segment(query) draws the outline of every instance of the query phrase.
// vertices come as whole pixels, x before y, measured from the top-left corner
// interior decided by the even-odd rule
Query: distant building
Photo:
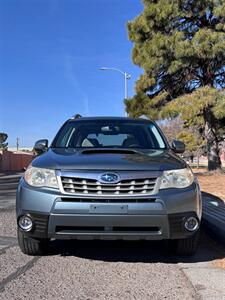
[[[8,151],[15,152],[32,152],[33,148],[34,147],[20,147],[18,151],[16,147],[8,147]]]

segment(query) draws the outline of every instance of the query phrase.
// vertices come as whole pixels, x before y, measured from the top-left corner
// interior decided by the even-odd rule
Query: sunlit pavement
[[[14,210],[15,200],[15,185],[12,178],[7,182],[0,181],[0,299],[135,299],[225,299],[225,270],[216,267],[215,261],[225,257],[225,248],[208,235],[208,230],[202,228],[201,242],[197,254],[189,258],[173,256],[168,253],[164,242],[133,242],[79,241],[52,241],[50,247],[48,256],[40,257],[27,256],[21,253],[17,244],[15,214]]]

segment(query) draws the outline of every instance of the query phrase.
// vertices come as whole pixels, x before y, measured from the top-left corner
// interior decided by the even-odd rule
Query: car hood
[[[50,148],[47,152],[38,157],[33,160],[32,165],[35,167],[46,168],[65,171],[66,170],[125,170],[139,171],[144,170],[159,171],[184,168],[186,167],[186,163],[171,150],[141,150],[109,149],[106,150],[102,149],[81,150],[69,149]]]

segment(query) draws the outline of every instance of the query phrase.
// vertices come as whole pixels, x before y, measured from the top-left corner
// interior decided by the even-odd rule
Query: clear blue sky
[[[124,116],[124,109],[122,100],[124,96],[124,84],[122,75],[112,71],[99,71],[100,66],[117,67],[132,74],[132,78],[129,82],[129,97],[134,93],[134,84],[142,70],[132,64],[131,57],[132,44],[128,40],[126,26],[126,22],[132,19],[142,11],[142,5],[140,0],[0,0],[0,126],[0,130],[9,134],[8,142],[11,147],[15,147],[16,137],[19,137],[21,146],[32,146],[35,140],[42,138],[52,139],[60,126],[66,119],[78,112],[84,116],[107,115]]]

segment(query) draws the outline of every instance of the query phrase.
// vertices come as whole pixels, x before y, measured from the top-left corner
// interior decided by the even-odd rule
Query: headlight
[[[185,169],[181,169],[175,170],[164,171],[161,181],[160,189],[173,188],[185,188],[189,186],[193,183],[194,179],[194,176],[191,170],[192,169],[186,168]]]
[[[54,170],[46,169],[42,168],[30,167],[26,170],[24,177],[26,182],[30,185],[36,187],[45,187],[58,188],[58,185],[56,175]]]

